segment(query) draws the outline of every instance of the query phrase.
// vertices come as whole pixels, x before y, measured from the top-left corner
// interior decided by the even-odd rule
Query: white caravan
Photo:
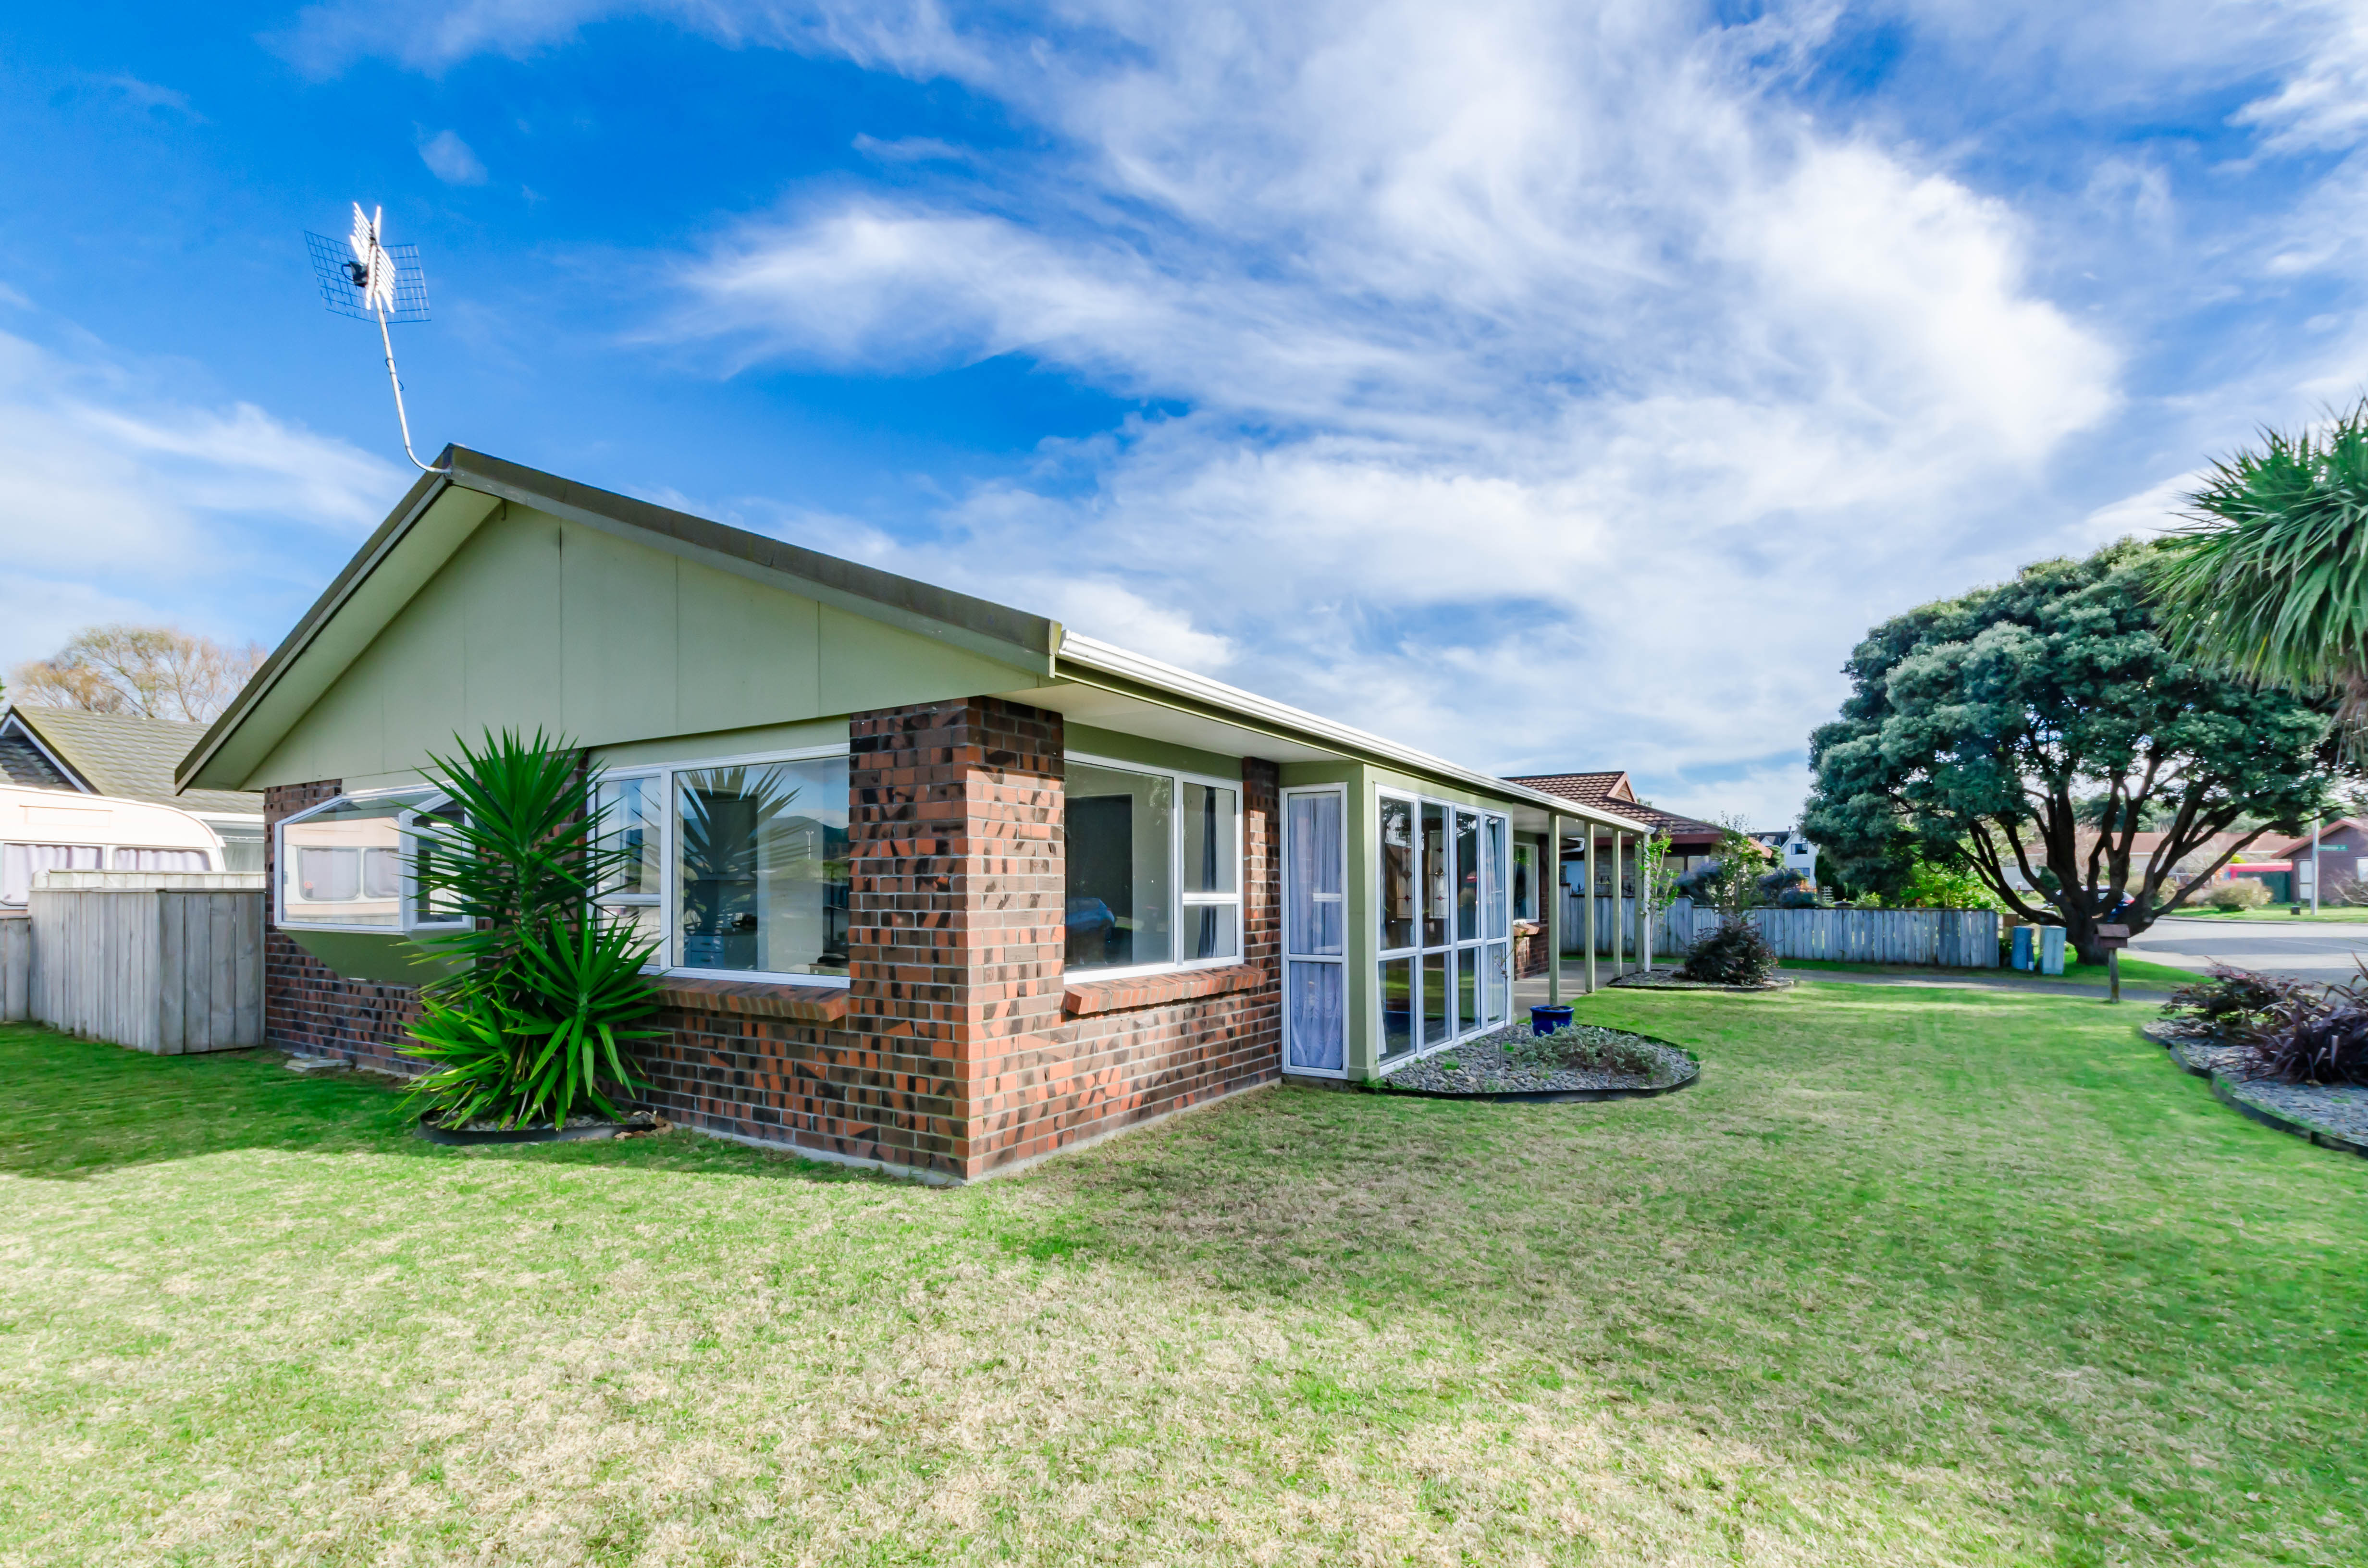
[[[186,811],[160,804],[56,790],[0,785],[0,913],[20,913],[27,907],[35,877],[47,870],[220,872],[225,869],[223,842],[212,828]]]

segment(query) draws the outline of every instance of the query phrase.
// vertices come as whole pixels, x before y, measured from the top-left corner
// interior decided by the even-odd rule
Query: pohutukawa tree
[[[2292,834],[2328,804],[2334,781],[2329,698],[2262,687],[2171,651],[2145,591],[2160,546],[2124,540],[2084,561],[2056,560],[2028,566],[2013,581],[1920,608],[1874,628],[1844,667],[1854,686],[1839,718],[1813,733],[1810,758],[1816,777],[1804,819],[1807,834],[1842,861],[1847,881],[1915,857],[1964,864],[2010,909],[2038,923],[2062,926],[2083,960],[2100,960],[2095,928],[2110,919],[2140,930],[2188,902],[2235,854],[2273,830]],[[2198,854],[2241,823],[2247,829],[2213,854]]]
[[[2331,690],[2340,699],[2339,726],[2352,763],[2368,762],[2368,401],[2314,433],[2262,432],[2262,447],[2215,464],[2208,483],[2188,498],[2192,526],[2167,540],[2157,560],[2155,576],[2164,625],[2174,647],[2259,682],[2303,691]]]

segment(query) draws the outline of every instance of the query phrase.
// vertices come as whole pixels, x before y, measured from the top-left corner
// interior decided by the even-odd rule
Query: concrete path
[[[2130,956],[2203,972],[2215,960],[2259,972],[2288,975],[2314,982],[2354,982],[2360,977],[2353,955],[2368,955],[2368,922],[2292,922],[2282,925],[2264,919],[2225,921],[2176,916],[2161,921],[2131,941]]]

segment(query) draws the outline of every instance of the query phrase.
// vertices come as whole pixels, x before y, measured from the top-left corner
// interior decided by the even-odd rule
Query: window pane
[[[1507,868],[1507,819],[1491,815],[1485,820],[1484,875],[1481,891],[1486,935],[1495,939],[1508,936],[1505,892]]]
[[[610,922],[632,926],[637,938],[652,946],[654,949],[661,948],[664,934],[661,904],[644,903],[634,904],[610,904],[602,906],[601,913]],[[652,962],[661,961],[662,953],[654,951]]]
[[[423,875],[432,875],[438,858],[452,851],[433,835],[439,824],[463,822],[464,811],[458,803],[449,802],[415,813],[407,840],[413,861],[414,889],[410,915],[415,926],[454,925],[463,923],[458,901],[450,892],[434,892],[420,884]]]
[[[1454,1028],[1457,1033],[1466,1032],[1477,1026],[1480,1017],[1478,986],[1480,950],[1475,949],[1464,949],[1458,953],[1457,1008]]]
[[[392,848],[368,848],[363,851],[361,870],[362,896],[372,901],[399,899],[401,892],[401,858],[398,851]]]
[[[1293,962],[1289,965],[1288,993],[1291,1065],[1296,1068],[1337,1072],[1344,1066],[1345,1033],[1345,965],[1321,962]]]
[[[400,825],[401,817],[419,797],[342,801],[304,819],[280,824],[279,857],[282,918],[290,923],[398,928],[402,923],[398,873],[404,846]]]
[[[98,846],[14,844],[0,846],[0,903],[20,907],[28,903],[32,882],[43,871],[58,869],[100,869],[102,852]]]
[[[1447,809],[1438,804],[1425,801],[1421,807],[1421,885],[1423,947],[1445,946],[1451,939],[1449,933],[1453,897],[1451,846],[1448,839]]]
[[[1470,940],[1479,937],[1479,915],[1482,871],[1479,850],[1479,818],[1477,812],[1455,812],[1456,909],[1457,940]]]
[[[1238,860],[1235,840],[1237,790],[1189,782],[1183,785],[1184,821],[1183,890],[1188,892],[1229,893],[1236,891]]]
[[[1286,895],[1289,922],[1288,946],[1291,953],[1309,955],[1338,955],[1343,952],[1342,850],[1342,796],[1333,793],[1289,796],[1287,805],[1289,863],[1286,869]]]
[[[1184,958],[1189,960],[1231,958],[1238,953],[1238,910],[1231,903],[1221,905],[1198,904],[1186,906],[1183,913],[1186,937]]]
[[[1509,945],[1497,942],[1486,949],[1483,967],[1483,979],[1486,989],[1485,1017],[1488,1024],[1497,1025],[1504,1023],[1509,1011]]]
[[[1413,1050],[1413,960],[1408,958],[1384,961],[1380,965],[1383,1017],[1383,1054],[1385,1059],[1402,1055]]]
[[[139,848],[117,848],[112,852],[111,869],[121,870],[179,872],[184,871],[203,872],[211,869],[206,851]]]
[[[1174,781],[1167,778],[1071,762],[1065,769],[1066,920],[1065,963],[1070,970],[1173,961],[1176,947],[1171,927]]]
[[[848,914],[848,764],[844,757],[687,771],[677,775],[676,827],[678,841],[679,962],[683,967],[793,974],[846,974]]]
[[[1535,872],[1538,852],[1534,845],[1523,840],[1513,846],[1512,891],[1513,918],[1532,922],[1538,918],[1535,908]]]
[[[1452,1033],[1450,1011],[1451,994],[1449,963],[1452,955],[1448,952],[1427,953],[1423,959],[1421,1008],[1423,1021],[1422,1042],[1426,1047],[1444,1041]]]
[[[1413,805],[1406,801],[1384,798],[1380,801],[1379,824],[1381,857],[1383,949],[1394,950],[1416,946],[1416,881]]]
[[[655,778],[606,779],[601,788],[600,803],[605,810],[605,825],[611,843],[624,850],[626,857],[617,880],[608,891],[615,893],[657,895],[662,892],[661,838],[658,798],[661,781]]]

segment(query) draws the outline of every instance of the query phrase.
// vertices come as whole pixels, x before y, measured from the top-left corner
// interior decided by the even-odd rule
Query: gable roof
[[[2368,824],[2355,818],[2346,817],[2321,824],[2319,836],[2323,848],[2327,840],[2348,829],[2362,842],[2368,842]],[[2297,857],[2308,858],[2312,843],[2311,834],[2305,833],[2273,847],[2271,852],[2274,858],[2292,859]]]
[[[964,649],[1015,670],[1012,695],[1021,701],[1049,687],[1080,682],[1148,699],[1180,712],[1219,713],[1260,733],[1301,739],[1328,756],[1362,756],[1387,766],[1409,767],[1571,816],[1567,798],[1530,789],[1067,631],[1057,621],[451,446],[441,453],[442,471],[424,474],[181,762],[174,776],[187,785],[245,777],[499,504],[513,502]],[[1601,824],[1640,831],[1631,810],[1580,802]]]
[[[264,802],[257,793],[219,790],[176,790],[174,767],[205,732],[205,725],[128,714],[12,705],[0,719],[0,769],[10,782],[159,803],[201,812],[261,816]]]
[[[1597,810],[1611,812],[1671,837],[1715,837],[1723,831],[1718,825],[1636,801],[1628,773],[1623,770],[1602,771],[1510,777],[1506,782],[1578,802]]]

